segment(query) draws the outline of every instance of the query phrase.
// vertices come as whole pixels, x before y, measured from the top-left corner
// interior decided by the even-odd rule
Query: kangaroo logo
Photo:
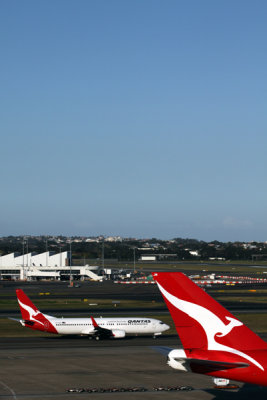
[[[223,329],[220,330],[223,331],[214,335],[217,337],[223,337],[225,336],[232,331],[233,328],[239,326],[243,325],[243,323],[233,318],[229,317],[226,316],[225,318],[231,322],[227,325],[226,325],[217,317],[216,317],[223,325]]]
[[[160,290],[170,303],[176,308],[185,313],[192,318],[198,322],[202,327],[206,334],[207,338],[208,346],[208,350],[213,350],[224,351],[232,353],[240,356],[248,360],[261,369],[264,370],[264,368],[255,360],[251,357],[244,353],[236,349],[221,344],[216,341],[216,337],[223,337],[229,334],[235,327],[242,326],[243,323],[233,318],[229,317],[224,317],[230,322],[226,325],[219,317],[209,310],[201,306],[178,298],[169,293],[157,282],[157,284]]]
[[[26,305],[23,303],[18,299],[19,304],[23,309],[29,313],[29,319],[37,322],[43,325],[44,325],[43,322],[40,321],[34,318],[35,316],[36,318],[38,314],[41,314],[39,310],[36,311],[31,307],[27,305]]]

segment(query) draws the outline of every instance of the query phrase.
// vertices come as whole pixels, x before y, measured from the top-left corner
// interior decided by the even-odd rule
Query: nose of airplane
[[[166,324],[164,324],[163,328],[164,326],[164,331],[168,330],[169,328],[170,330],[170,326]]]

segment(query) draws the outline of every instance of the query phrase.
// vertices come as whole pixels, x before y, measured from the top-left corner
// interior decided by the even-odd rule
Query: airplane
[[[228,380],[232,380],[264,386],[267,386],[267,343],[235,317],[220,304],[182,273],[178,272],[153,272],[153,277],[156,282],[173,319],[177,333],[182,343],[183,349],[173,349],[161,346],[156,349],[167,356],[167,364],[177,370],[197,373]]]
[[[165,331],[169,329],[168,325],[159,320],[151,318],[134,318],[130,317],[118,318],[72,318],[59,318],[44,314],[34,305],[22,289],[17,289],[16,293],[22,316],[22,320],[17,320],[24,326],[36,330],[63,335],[88,335],[89,338],[94,338],[97,340],[104,338],[124,338],[126,334],[135,335],[143,334],[144,335],[148,335],[152,334],[154,338],[160,335]]]

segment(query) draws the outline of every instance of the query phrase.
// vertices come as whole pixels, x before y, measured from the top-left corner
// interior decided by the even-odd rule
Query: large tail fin
[[[32,320],[33,316],[34,317],[40,313],[40,312],[38,309],[32,302],[22,289],[17,289],[16,291],[18,303],[19,303],[20,308],[23,320]]]
[[[56,329],[45,315],[41,313],[24,292],[21,288],[16,290],[17,298],[21,310],[22,318],[22,323],[29,328],[48,332],[57,333]]]
[[[243,350],[267,349],[267,344],[263,340],[237,319],[220,304],[182,273],[174,272],[154,272],[153,276],[161,292],[170,312],[180,339],[185,350],[201,349],[204,350],[226,350],[232,348]]]

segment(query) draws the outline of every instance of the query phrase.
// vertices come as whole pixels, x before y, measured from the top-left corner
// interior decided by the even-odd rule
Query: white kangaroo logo
[[[215,336],[219,337],[223,337],[225,336],[232,331],[233,328],[239,326],[243,325],[243,323],[233,318],[229,317],[226,316],[225,318],[231,322],[227,325],[225,325],[217,316],[216,318],[220,321],[224,328],[220,333],[215,334]],[[208,311],[207,309],[206,311]],[[215,315],[214,313],[213,315]]]
[[[37,322],[43,325],[45,324],[40,321],[34,318],[35,317],[39,314],[41,314],[39,310],[36,311],[31,307],[27,305],[26,305],[23,303],[18,299],[19,305],[25,310],[29,313],[29,319]]]
[[[158,286],[160,290],[170,303],[175,307],[185,313],[189,316],[197,321],[201,325],[205,332],[207,337],[208,346],[208,350],[213,350],[224,351],[232,353],[240,356],[250,361],[260,369],[265,370],[256,360],[244,353],[238,350],[221,344],[215,341],[215,337],[223,337],[230,333],[233,328],[243,325],[243,323],[233,318],[229,317],[224,317],[230,322],[226,325],[221,319],[209,310],[201,306],[178,298],[169,293],[157,282]]]

